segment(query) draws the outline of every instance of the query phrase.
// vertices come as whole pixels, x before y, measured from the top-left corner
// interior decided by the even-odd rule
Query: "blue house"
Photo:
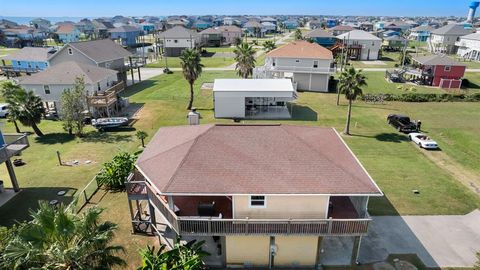
[[[11,65],[14,71],[22,71],[35,72],[46,69],[48,66],[48,58],[56,51],[52,48],[32,47],[25,47],[20,50],[16,51],[9,55],[1,58],[2,65]]]
[[[137,41],[137,37],[139,36],[141,31],[137,28],[132,26],[126,25],[125,26],[117,27],[113,29],[109,30],[111,39],[115,40],[119,40],[121,45],[124,46],[131,46],[135,45]]]
[[[155,29],[155,24],[146,22],[144,22],[140,24],[141,30],[146,33],[152,33]]]
[[[384,38],[389,37],[396,36],[400,36],[401,34],[400,32],[392,30],[388,30],[384,32],[383,31],[383,36]]]
[[[318,28],[318,29],[313,30],[304,36],[307,38],[310,38],[316,43],[326,48],[328,48],[332,47],[336,44],[337,40],[337,38],[330,33],[322,29]]]
[[[76,42],[80,40],[80,36],[81,32],[72,24],[61,24],[58,28],[56,32],[57,33],[59,38],[63,43]]]
[[[331,28],[336,26],[338,25],[338,21],[335,19],[329,18],[325,20],[325,23],[327,28]]]
[[[198,30],[204,30],[208,28],[212,27],[212,23],[201,20],[199,20],[194,23],[194,28],[196,28]]]
[[[297,21],[293,20],[286,20],[288,21],[284,21],[283,24],[285,28],[285,29],[290,30],[298,28],[298,26],[299,26]]]
[[[430,36],[432,31],[436,29],[435,28],[431,26],[427,25],[424,25],[411,29],[409,38],[413,40],[415,40],[423,42],[427,41],[427,40]]]

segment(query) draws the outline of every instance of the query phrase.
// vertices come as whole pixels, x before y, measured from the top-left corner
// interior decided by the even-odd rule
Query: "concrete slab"
[[[476,261],[475,253],[480,249],[480,210],[476,210],[471,213],[463,216],[434,216],[374,217],[368,236],[362,238],[359,261],[362,263],[368,263],[382,261],[386,259],[389,254],[417,254],[427,267],[471,267]]]
[[[376,60],[374,61],[362,61],[363,64],[368,65],[386,66],[387,64],[382,61]]]
[[[324,237],[322,240],[320,252],[320,264],[327,266],[341,266],[350,265],[353,247],[353,237]]]

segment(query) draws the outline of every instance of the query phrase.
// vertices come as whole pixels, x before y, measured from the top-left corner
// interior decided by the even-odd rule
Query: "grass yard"
[[[208,47],[202,48],[208,51],[207,52],[211,53],[224,52],[233,52],[235,48],[236,47],[229,46],[227,47]]]
[[[462,163],[467,170],[479,173],[480,155],[480,145],[478,141],[480,130],[480,103],[393,103],[382,105],[373,105],[358,101],[354,105],[351,131],[353,135],[344,139],[385,193],[385,198],[371,198],[369,209],[372,215],[407,215],[465,214],[480,206],[480,198],[454,178],[440,166],[424,156],[420,150],[403,136],[386,124],[386,116],[391,113],[405,113],[422,120],[425,131],[440,143],[443,152],[457,163]],[[143,107],[139,114],[139,119],[131,130],[101,133],[88,129],[88,135],[81,140],[65,135],[61,127],[61,122],[43,121],[39,127],[48,135],[40,139],[30,136],[31,147],[25,151],[22,157],[28,165],[16,168],[20,185],[24,190],[0,209],[0,225],[11,225],[14,219],[26,219],[27,208],[36,206],[38,200],[58,199],[55,192],[66,189],[71,190],[69,195],[84,187],[98,171],[102,163],[121,151],[133,152],[139,150],[140,143],[135,137],[135,130],[145,130],[149,135],[147,142],[161,126],[186,124],[186,108],[188,97],[188,85],[179,71],[169,75],[163,75],[141,82],[121,94],[129,98],[130,103]],[[341,106],[335,106],[335,94],[300,93],[293,111],[293,119],[284,123],[319,126],[331,126],[341,131],[344,125],[347,107],[343,97]],[[139,263],[138,249],[155,243],[155,239],[131,234],[126,193],[106,193],[99,191],[98,206],[105,208],[104,218],[118,223],[120,227],[115,242],[127,248],[126,258],[133,270]],[[202,115],[202,123],[219,122],[232,122],[227,120],[216,121],[213,116],[213,106],[211,90],[199,90],[202,82],[212,82],[216,78],[236,78],[235,71],[205,71],[195,86],[195,105]],[[92,160],[92,164],[69,167],[57,165],[56,150],[61,152],[63,160]],[[384,88],[382,72],[368,74],[370,89]],[[8,179],[5,169],[2,165],[0,172],[1,179]],[[11,133],[14,127],[8,122],[3,129]],[[418,195],[412,193],[413,188],[421,191]],[[70,200],[72,196],[67,196],[66,201]],[[25,132],[31,129],[22,128]]]
[[[13,53],[14,52],[18,50],[17,48],[10,48],[0,47],[0,57],[6,56]]]
[[[227,57],[202,57],[202,64],[205,66],[203,67],[212,68],[227,67],[235,62],[233,58]],[[180,57],[167,57],[167,63],[169,68],[180,68],[181,66],[181,62],[179,58]],[[165,58],[163,58],[163,59],[156,62],[150,63],[146,65],[146,67],[151,68],[164,68],[166,64],[165,63]]]

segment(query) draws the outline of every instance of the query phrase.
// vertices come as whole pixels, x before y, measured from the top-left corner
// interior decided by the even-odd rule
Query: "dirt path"
[[[480,175],[477,174],[465,168],[442,151],[430,151],[422,149],[419,149],[424,155],[440,167],[452,175],[456,179],[478,195],[480,195]]]

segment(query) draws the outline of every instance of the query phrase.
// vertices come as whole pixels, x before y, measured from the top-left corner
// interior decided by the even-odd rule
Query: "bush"
[[[414,102],[480,102],[480,93],[476,93],[471,95],[459,94],[451,94],[447,93],[437,94],[415,93],[416,90],[414,88],[408,90],[411,91],[406,93],[400,94],[368,94],[368,99],[365,94],[361,99],[365,101],[377,98],[383,98],[384,101]]]
[[[135,155],[123,152],[116,155],[111,161],[104,164],[102,169],[97,176],[97,182],[99,186],[104,185],[107,189],[112,190],[123,190],[125,187],[125,182],[128,176],[133,169],[136,158]]]

